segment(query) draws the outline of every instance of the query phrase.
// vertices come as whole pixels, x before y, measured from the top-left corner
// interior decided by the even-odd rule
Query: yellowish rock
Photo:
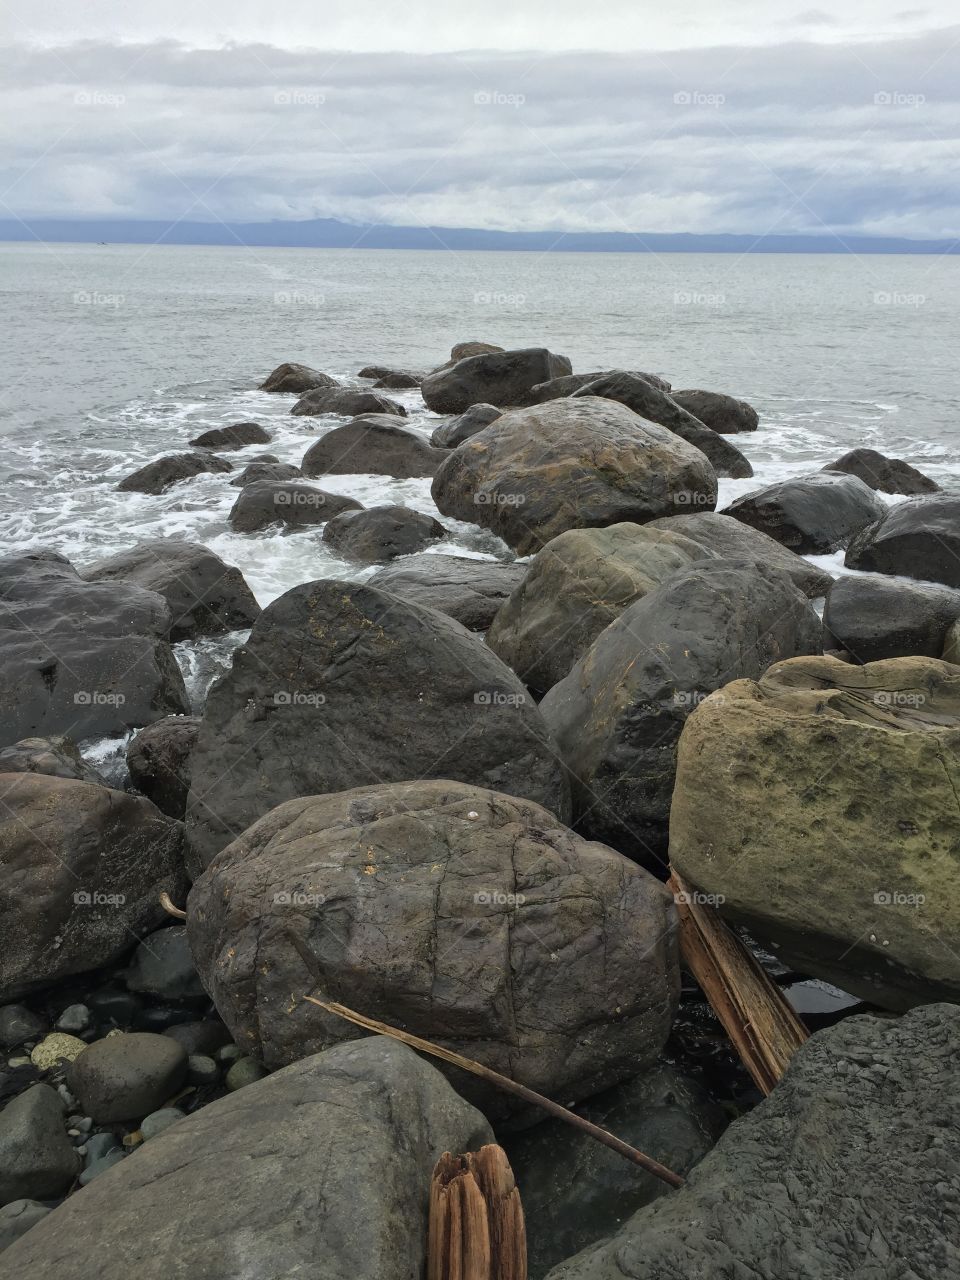
[[[40,1070],[50,1070],[62,1061],[72,1061],[87,1048],[86,1042],[72,1035],[59,1032],[54,1032],[49,1034],[35,1046],[30,1055],[31,1063]]]

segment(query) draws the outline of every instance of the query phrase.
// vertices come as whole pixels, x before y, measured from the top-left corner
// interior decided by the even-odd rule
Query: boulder
[[[538,698],[564,677],[599,635],[628,606],[662,584],[672,574],[698,560],[710,558],[712,553],[669,528],[669,521],[661,528],[623,523],[596,529],[572,529],[551,540],[532,560],[525,577],[495,617],[486,638],[487,645],[512,668]]]
[[[490,424],[502,415],[502,410],[490,404],[479,403],[472,406],[463,413],[442,423],[433,431],[430,442],[433,447],[444,449],[455,448]]]
[[[544,403],[550,400],[569,396],[595,381],[624,372],[619,370],[579,374],[571,374],[555,378],[536,386],[532,389],[533,403]],[[671,392],[670,383],[656,375],[644,372],[630,371],[632,376],[640,377],[654,387],[665,392]]]
[[[858,1015],[817,1033],[796,1052],[782,1081],[753,1111],[735,1121],[689,1176],[684,1187],[635,1214],[616,1235],[553,1269],[548,1280],[727,1280],[748,1276],[757,1280],[886,1280],[895,1276],[936,1279],[960,1273],[960,1218],[956,1190],[960,1177],[960,1092],[956,1081],[960,1039],[960,1008],[935,1004],[897,1020]]]
[[[216,1101],[156,1136],[131,1158],[108,1170],[17,1242],[4,1257],[10,1275],[81,1280],[169,1280],[176,1275],[214,1280],[287,1280],[296,1275],[324,1280],[407,1280],[422,1275],[426,1254],[428,1190],[434,1165],[444,1151],[463,1152],[493,1139],[484,1117],[457,1096],[437,1070],[405,1046],[377,1037],[345,1043]]]
[[[141,541],[131,549],[96,563],[82,574],[87,581],[100,582],[122,581],[153,591],[165,599],[172,613],[167,639],[173,642],[248,628],[259,614],[260,608],[240,570],[227,564],[217,555],[202,545],[172,538]]]
[[[222,428],[210,429],[189,442],[191,446],[216,450],[239,450],[254,444],[268,443],[272,438],[269,432],[257,422],[242,422]]]
[[[278,524],[292,529],[323,524],[332,517],[346,510],[362,510],[362,505],[354,499],[325,491],[307,483],[258,481],[243,488],[228,515],[228,521],[234,532],[255,533]]]
[[[670,395],[675,402],[711,429],[722,434],[734,434],[758,430],[759,416],[756,410],[746,402],[725,394],[698,389],[670,390]]]
[[[304,416],[317,416],[325,414],[334,414],[351,417],[367,414],[406,416],[406,409],[399,403],[377,392],[345,388],[310,391],[302,396],[291,409],[292,414]]]
[[[378,474],[401,478],[432,476],[445,456],[442,451],[435,449],[419,436],[399,426],[389,416],[374,413],[360,416],[345,424],[329,431],[310,447],[301,462],[303,475],[314,477],[329,474]]]
[[[428,374],[422,381],[421,392],[428,409],[438,413],[462,414],[474,404],[486,403],[503,409],[533,404],[532,390],[535,385],[571,372],[570,361],[543,348],[526,348],[468,356]]]
[[[91,1116],[98,1125],[138,1120],[154,1111],[179,1090],[185,1080],[187,1071],[187,1055],[182,1046],[169,1037],[143,1031],[111,1035],[90,1045],[71,1062],[67,1074],[67,1086],[79,1101],[85,1114]]]
[[[828,472],[840,472],[857,476],[872,489],[891,494],[917,495],[939,491],[939,485],[903,460],[888,457],[874,450],[866,448],[855,448],[822,469]]]
[[[723,512],[765,533],[800,555],[829,554],[847,546],[856,534],[881,516],[887,508],[874,492],[857,477],[837,473],[821,472],[768,485],[735,499]]]
[[[678,533],[702,546],[704,550],[723,557],[741,559],[782,569],[787,572],[796,586],[808,597],[815,598],[824,596],[834,580],[831,574],[801,557],[764,533],[728,515],[714,512],[693,512],[650,522],[649,527]]]
[[[392,389],[410,389],[419,387],[424,375],[382,366],[367,366],[359,372],[358,376],[373,380],[377,388]]]
[[[641,376],[625,372],[615,372],[603,376],[573,393],[574,397],[602,397],[624,404],[645,420],[660,424],[706,455],[718,476],[745,478],[754,475],[751,464],[736,447],[677,404],[668,393],[661,390]]]
[[[503,1141],[522,1198],[527,1236],[530,1280],[541,1280],[551,1267],[618,1230],[631,1215],[671,1190],[663,1181],[558,1119],[550,1119]],[[684,1177],[710,1149],[726,1127],[726,1115],[695,1080],[664,1064],[656,1067],[578,1106],[576,1114],[612,1133]]]
[[[674,512],[679,505],[716,505],[716,476],[706,456],[665,428],[644,420],[624,406],[605,399],[571,397],[507,413],[451,453],[437,471],[432,487],[433,498],[442,514],[484,525],[499,535],[521,556],[536,552],[552,538],[570,528],[600,527],[624,521],[642,523]]]
[[[28,772],[107,785],[100,773],[85,762],[72,739],[62,736],[26,738],[0,751],[0,773]]]
[[[0,935],[5,939],[0,961],[0,1000],[7,1000],[75,974],[94,970],[118,959],[142,933],[158,926],[166,918],[157,898],[165,890],[177,902],[184,887],[181,824],[164,817],[147,799],[85,782],[26,773],[3,775],[4,805],[0,818],[0,863],[6,871],[0,885]]]
[[[125,976],[127,989],[170,1002],[186,1001],[207,1003],[207,996],[200,982],[188,943],[185,926],[170,925],[161,928],[148,935],[136,948]]]
[[[432,517],[401,505],[392,504],[375,507],[360,511],[347,511],[329,520],[324,529],[322,539],[344,558],[366,564],[375,564],[419,552],[432,543],[447,536],[445,527]]]
[[[246,645],[234,652],[231,669],[210,690],[194,758],[187,816],[194,867],[200,865],[257,819],[286,799],[369,784],[439,776],[501,790],[545,805],[562,818],[570,811],[567,783],[539,711],[517,677],[476,637],[449,617],[360,584],[331,580],[300,584],[271,604],[259,618]]]
[[[199,452],[167,455],[154,460],[124,478],[117,486],[118,491],[138,492],[156,496],[161,494],[175,484],[203,473],[228,473],[234,468],[232,463],[211,452]]]
[[[261,461],[252,462],[245,467],[241,473],[229,482],[232,487],[243,488],[250,484],[264,481],[271,482],[282,482],[301,478],[303,473],[299,467],[294,465],[275,461]]]
[[[201,721],[198,716],[170,716],[140,730],[128,745],[126,752],[126,763],[134,786],[152,801],[161,812],[174,819],[183,819],[190,784],[192,752],[196,744]]]
[[[194,885],[188,901],[188,931],[201,976],[238,1045],[270,1067],[280,1065],[357,1034],[351,1025],[298,998],[313,989],[375,1018],[383,1018],[489,1066],[551,1097],[577,1101],[653,1063],[668,1034],[679,993],[673,898],[656,879],[612,850],[583,841],[537,804],[461,783],[432,781],[375,786],[290,801],[275,809],[220,854]],[[492,1117],[516,1110],[515,1100],[461,1072],[453,1083]]]
[[[55,1088],[43,1083],[34,1085],[10,1101],[0,1113],[0,1205],[23,1199],[52,1199],[65,1193],[79,1173],[80,1161],[66,1132],[63,1104]]]
[[[960,589],[960,496],[943,494],[929,497],[911,499],[884,510],[876,522],[862,529],[848,547],[844,563],[850,568],[937,582]]]
[[[847,650],[857,661],[863,663],[888,658],[916,655],[941,657],[949,628],[960,616],[960,591],[869,575],[851,575],[838,578],[828,593],[823,617],[825,629],[833,639],[833,647]]]
[[[302,395],[312,390],[336,388],[340,385],[335,378],[304,365],[293,363],[283,363],[275,369],[259,387],[261,391]]]
[[[0,748],[27,737],[65,734],[76,740],[122,734],[132,727],[147,724],[165,715],[190,710],[183,678],[166,638],[170,623],[170,610],[160,595],[132,584],[87,583],[63,557],[52,552],[40,551],[0,558]]]
[[[873,1003],[899,1009],[938,998],[960,999],[960,756],[960,670],[949,664],[925,657],[899,658],[857,666],[829,657],[807,657],[777,664],[757,682],[739,681],[703,702],[681,737],[670,831],[670,860],[685,878],[708,894],[722,895],[723,910],[776,952],[781,961]]]
[[[715,558],[682,569],[621,613],[605,630],[564,679],[550,690],[540,708],[571,775],[576,826],[585,834],[652,864],[665,860],[677,743],[687,717],[703,698],[734,679],[759,675],[772,662],[799,654],[819,652],[821,625],[809,602],[781,570]],[[739,789],[730,789],[731,803],[739,799]]]
[[[475,340],[470,340],[454,344],[451,350],[448,363],[455,363],[462,359],[476,355],[502,353],[505,349],[497,345]]]
[[[376,572],[367,582],[370,587],[399,596],[420,605],[435,609],[454,618],[470,631],[485,632],[499,608],[524,578],[527,568],[525,564],[483,560],[428,553],[409,557],[403,564],[387,567]]]

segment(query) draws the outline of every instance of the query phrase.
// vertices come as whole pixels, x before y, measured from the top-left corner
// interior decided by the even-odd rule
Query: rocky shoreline
[[[282,364],[261,385],[319,428],[298,464],[269,453],[271,433],[254,421],[211,430],[119,481],[145,503],[202,475],[236,490],[228,526],[252,540],[278,530],[336,548],[357,578],[306,580],[262,608],[239,570],[196,542],[151,538],[78,570],[55,546],[0,557],[0,1104],[0,1276],[49,1275],[412,1277],[424,1267],[426,1194],[436,1158],[498,1140],[508,1151],[525,1208],[532,1280],[613,1280],[689,1276],[938,1277],[960,1272],[960,1142],[954,1111],[960,1025],[960,502],[906,462],[857,448],[806,476],[759,486],[718,511],[718,478],[753,475],[736,439],[761,425],[755,408],[725,392],[674,389],[661,376],[630,370],[576,373],[562,354],[466,342],[430,373],[366,365],[351,386],[306,365]],[[762,1101],[681,962],[669,866],[744,934],[816,1032]],[[677,1192],[492,1087],[303,1002],[312,991],[470,1057],[596,1120],[689,1179]],[[429,478],[439,518],[398,503],[371,506],[323,486],[325,477]],[[191,703],[174,646],[246,634],[199,708]],[[454,521],[485,529],[503,551],[496,561],[443,554]],[[122,777],[103,777],[83,748],[103,738],[126,744]],[[435,417],[428,441],[389,392],[416,390]],[[806,557],[838,553],[851,572],[836,579]]]

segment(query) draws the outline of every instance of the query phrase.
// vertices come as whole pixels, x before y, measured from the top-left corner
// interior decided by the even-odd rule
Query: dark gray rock
[[[549,1119],[528,1130],[502,1139],[517,1183],[521,1190],[527,1234],[530,1280],[541,1280],[551,1267],[618,1230],[636,1211],[671,1192],[667,1184],[560,1120]],[[697,1083],[668,1066],[660,1065],[578,1106],[577,1113],[684,1176],[710,1150],[726,1126],[726,1116]]]
[[[260,608],[242,573],[204,546],[179,539],[156,539],[139,542],[131,549],[96,563],[82,574],[86,580],[99,582],[122,581],[156,592],[166,600],[171,612],[168,639],[172,642],[248,628],[259,614]]]
[[[5,1250],[52,1211],[50,1207],[30,1199],[20,1199],[11,1202],[0,1208],[0,1253]]]
[[[900,1018],[853,1017],[814,1035],[795,1055],[786,1074],[768,1098],[731,1126],[689,1176],[685,1187],[637,1213],[617,1235],[553,1269],[549,1280],[727,1280],[741,1276],[761,1280],[850,1280],[890,1280],[893,1276],[938,1278],[960,1274],[960,1213],[957,1190],[960,1179],[960,1093],[956,1081],[960,1041],[960,1007],[932,1004]]]
[[[228,516],[229,525],[237,532],[249,533],[258,532],[275,525],[296,528],[315,526],[346,510],[362,510],[361,504],[353,499],[328,492],[306,483],[258,481],[243,488]]]
[[[210,1057],[219,1049],[232,1043],[229,1031],[222,1022],[210,1018],[196,1022],[179,1023],[168,1028],[162,1033],[180,1043],[190,1057],[201,1055]]]
[[[96,783],[100,785],[108,785],[98,771],[84,761],[74,740],[61,735],[47,738],[27,738],[0,750],[0,773],[29,772]]]
[[[528,348],[467,356],[429,374],[422,380],[421,391],[425,403],[433,412],[461,414],[475,404],[484,403],[503,408],[523,406],[533,403],[532,391],[535,386],[556,377],[572,373],[570,361],[543,348]]]
[[[48,1028],[44,1019],[34,1012],[20,1004],[10,1004],[0,1007],[0,1046],[9,1049],[17,1048],[26,1042],[40,1039]]]
[[[620,369],[580,374],[571,374],[555,378],[532,388],[533,403],[544,403],[550,400],[569,396],[591,383],[604,378],[626,372]],[[665,392],[671,392],[671,384],[657,375],[636,371],[625,371],[643,379],[655,388]]]
[[[290,362],[279,365],[257,389],[269,392],[300,395],[313,390],[328,388],[335,388],[340,385],[335,378],[304,365]]]
[[[269,432],[257,422],[241,422],[222,428],[210,429],[189,442],[191,446],[216,450],[239,450],[254,444],[268,443],[272,438]]]
[[[0,957],[0,999],[10,999],[70,975],[96,969],[119,958],[141,934],[161,924],[165,917],[157,899],[163,890],[179,902],[185,887],[182,860],[182,825],[163,816],[147,799],[84,782],[30,774],[4,775],[4,805],[0,820],[0,863],[5,869],[0,885],[0,935],[5,940]]]
[[[125,978],[128,989],[169,1001],[207,1001],[207,996],[198,976],[188,942],[186,928],[178,924],[156,930],[143,939],[135,950]]]
[[[138,1120],[158,1108],[180,1089],[187,1075],[187,1055],[182,1046],[169,1037],[145,1032],[134,1032],[109,1036],[92,1044],[73,1060],[67,1072],[67,1085],[80,1101],[85,1113],[101,1124]]]
[[[501,790],[534,800],[563,817],[568,811],[567,783],[540,715],[518,678],[476,637],[449,617],[363,585],[331,580],[298,585],[265,609],[246,644],[234,652],[231,670],[210,690],[194,760],[187,820],[194,870],[277,804],[294,797],[342,790],[375,782],[441,776]]]
[[[723,512],[767,534],[785,546],[801,555],[829,554],[847,546],[856,534],[881,516],[887,508],[874,492],[857,477],[838,473],[820,472],[814,474],[771,484],[738,498]]]
[[[302,396],[291,409],[292,414],[304,416],[317,416],[325,414],[334,414],[351,417],[367,414],[406,416],[406,410],[402,405],[378,392],[342,388],[311,391]]]
[[[199,970],[236,1042],[269,1066],[280,1065],[355,1034],[351,1026],[296,997],[314,988],[374,1017],[380,1017],[470,1056],[552,1097],[578,1100],[625,1078],[654,1061],[669,1031],[679,993],[673,898],[656,879],[612,850],[581,840],[541,807],[503,794],[447,781],[382,785],[294,800],[275,809],[220,854],[193,886],[188,903],[188,930]],[[516,1104],[501,1092],[460,1074],[454,1084],[492,1116],[507,1114]]]
[[[847,473],[857,476],[872,489],[891,494],[917,495],[939,491],[940,486],[905,461],[888,457],[872,449],[858,448],[848,452],[822,469],[826,471]]]
[[[252,462],[246,466],[242,472],[229,482],[233,487],[243,488],[250,484],[264,481],[271,482],[281,482],[298,479],[302,477],[301,469],[297,466],[276,461],[266,461],[262,460]]]
[[[573,393],[574,397],[601,397],[623,403],[645,420],[660,424],[706,455],[718,476],[745,478],[753,475],[752,466],[739,450],[678,404],[671,395],[661,390],[641,376],[625,372],[604,375]]]
[[[390,389],[411,389],[419,387],[424,374],[419,372],[416,373],[384,366],[367,366],[360,370],[357,376],[372,380],[377,388]]]
[[[56,1091],[47,1084],[36,1084],[9,1102],[0,1114],[0,1204],[23,1199],[51,1199],[63,1194],[79,1173],[80,1161],[65,1129],[63,1105]]]
[[[941,657],[949,628],[960,616],[960,591],[894,580],[878,576],[851,576],[839,578],[828,592],[823,618],[825,629],[833,640],[833,647],[847,650],[857,661],[864,663],[886,658],[916,655]]]
[[[848,546],[845,563],[850,568],[937,582],[960,589],[960,496],[943,494],[924,498],[915,498],[884,509],[879,519],[861,530]]]
[[[174,1124],[185,1118],[185,1113],[176,1107],[167,1107],[155,1111],[144,1117],[139,1127],[144,1141],[150,1140]]]
[[[313,477],[331,474],[378,474],[402,478],[432,476],[445,455],[414,433],[400,426],[388,416],[374,413],[359,416],[347,423],[328,432],[312,445],[302,459],[301,468],[303,475]]]
[[[191,756],[199,733],[200,717],[190,716],[166,717],[139,731],[126,748],[127,767],[134,785],[166,815],[178,819],[183,819],[190,785]]]
[[[116,1165],[121,1163],[125,1157],[125,1152],[117,1148],[113,1148],[97,1159],[87,1163],[79,1179],[80,1186],[85,1187],[95,1179],[103,1175]]]
[[[624,611],[606,628],[565,679],[552,687],[540,707],[571,774],[575,824],[589,838],[602,840],[650,865],[665,862],[670,808],[676,769],[676,745],[687,717],[707,695],[734,680],[758,676],[775,660],[821,651],[821,622],[809,603],[782,570],[715,558],[679,571]]]
[[[0,748],[36,735],[67,735],[75,740],[120,734],[168,714],[189,711],[182,675],[165,637],[170,626],[170,610],[160,595],[133,585],[86,583],[63,556],[43,551],[0,558]]]
[[[118,1167],[108,1171],[13,1246],[4,1259],[11,1276],[83,1280],[166,1280],[178,1274],[208,1280],[234,1280],[245,1274],[261,1280],[287,1280],[296,1275],[324,1280],[411,1280],[422,1275],[426,1253],[428,1189],[434,1165],[444,1151],[467,1152],[493,1139],[485,1119],[456,1095],[438,1071],[405,1046],[377,1037],[346,1043],[215,1102],[158,1135]]]
[[[429,516],[401,505],[384,505],[357,512],[349,511],[330,519],[325,526],[322,537],[323,542],[328,544],[343,558],[366,564],[376,564],[419,552],[429,545],[447,536],[447,531],[441,523]]]
[[[527,566],[521,563],[507,563],[425,553],[408,558],[404,563],[379,570],[366,583],[370,587],[400,596],[417,604],[435,609],[454,618],[470,631],[485,632],[496,612],[525,577]]]
[[[55,1024],[55,1030],[79,1036],[90,1028],[93,1020],[90,1010],[85,1004],[75,1003],[66,1007],[57,1018]]]
[[[128,492],[139,492],[155,496],[161,494],[175,484],[205,473],[226,473],[232,471],[233,463],[211,452],[199,451],[191,454],[186,453],[167,455],[152,461],[124,478],[117,486],[118,490]]]
[[[725,394],[698,389],[671,390],[670,395],[675,402],[714,431],[723,434],[733,434],[756,431],[759,424],[759,416],[756,410],[746,402]]]
[[[807,561],[766,534],[728,515],[714,512],[695,512],[652,521],[647,527],[678,533],[700,545],[704,550],[725,558],[741,559],[782,569],[806,596],[816,598],[825,595],[834,580],[830,573]]]
[[[455,448],[490,424],[502,415],[502,410],[493,405],[482,403],[472,405],[463,413],[443,423],[434,430],[431,437],[431,445],[441,449]]]
[[[442,514],[484,525],[499,535],[520,555],[532,554],[565,529],[604,526],[624,521],[641,523],[675,512],[682,503],[714,507],[718,482],[706,455],[664,427],[644,420],[621,403],[597,397],[569,397],[507,413],[448,455],[433,480],[432,495]]]

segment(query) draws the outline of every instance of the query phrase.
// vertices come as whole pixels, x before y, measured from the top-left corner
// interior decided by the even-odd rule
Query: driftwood
[[[475,1061],[464,1057],[451,1050],[356,1012],[340,1004],[308,995],[304,999],[325,1010],[373,1032],[389,1036],[431,1056],[436,1057],[475,1075],[545,1110],[602,1143],[673,1187],[683,1186],[683,1179],[670,1169],[596,1125],[548,1098]]]
[[[170,915],[178,919],[187,919],[187,912],[177,907],[176,907],[168,893],[164,890],[159,896],[160,906]]]
[[[754,1081],[765,1095],[769,1094],[783,1074],[793,1054],[808,1039],[808,1031],[774,981],[766,973],[737,935],[727,926],[714,906],[698,900],[697,894],[674,869],[667,883],[674,894],[680,923],[680,943],[683,962],[698,983]]]
[[[527,1280],[527,1253],[524,1220],[520,1197],[506,1154],[500,1146],[492,1144],[481,1148],[479,1152],[460,1155],[443,1154],[435,1166],[430,1190],[427,1280]]]

